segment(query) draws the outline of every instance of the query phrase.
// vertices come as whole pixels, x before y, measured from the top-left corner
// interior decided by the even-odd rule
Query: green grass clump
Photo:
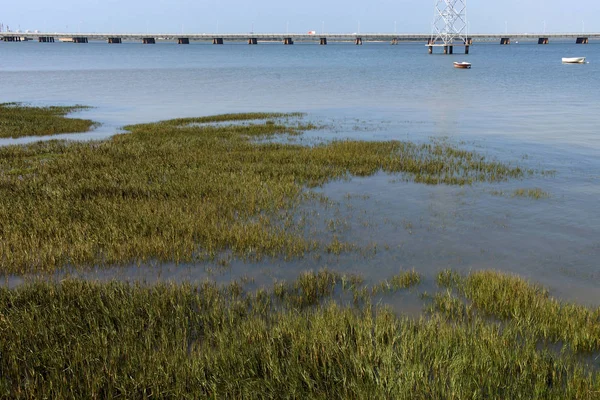
[[[421,282],[421,275],[413,269],[414,270],[408,271],[404,271],[394,276],[390,279],[390,283],[395,290],[413,287],[417,285]]]
[[[385,307],[366,304],[356,307],[343,306],[332,300],[331,283],[339,278],[335,273],[324,271],[305,275],[288,286],[309,293],[320,287],[321,301],[308,304],[277,295],[277,289],[248,292],[238,283],[222,287],[208,282],[198,286],[162,284],[150,286],[112,282],[103,284],[76,280],[31,283],[14,289],[0,288],[0,398],[40,398],[348,398],[443,399],[487,398],[592,399],[600,388],[599,376],[574,358],[539,348],[536,339],[509,325],[503,327],[474,315],[470,320],[433,317],[416,319],[398,316]]]
[[[67,142],[55,141],[0,148],[0,273],[8,274],[55,270],[59,268],[143,263],[150,260],[162,262],[191,262],[217,258],[223,252],[242,259],[259,260],[265,257],[297,258],[313,250],[337,254],[355,247],[335,236],[330,241],[318,242],[304,232],[295,212],[310,188],[352,175],[367,176],[380,171],[403,174],[408,179],[429,184],[466,184],[522,177],[526,172],[519,168],[487,161],[481,156],[440,143],[418,145],[408,142],[367,142],[346,140],[307,146],[285,143],[277,138],[315,128],[313,124],[301,122],[298,114],[275,114],[260,113],[181,119],[126,127],[131,133],[118,135],[101,142]]]
[[[438,286],[448,288],[458,285],[461,281],[461,277],[459,273],[450,269],[441,270],[437,275],[436,279]]]
[[[275,292],[277,297],[297,307],[302,308],[319,304],[324,299],[332,295],[336,285],[340,282],[340,275],[326,270],[323,270],[317,273],[313,272],[308,272],[302,273],[298,279],[292,284],[286,284],[282,282],[275,285]]]
[[[409,271],[403,271],[387,280],[384,281],[376,285],[371,289],[373,294],[381,292],[394,292],[399,290],[413,287],[418,285],[421,281],[421,275],[414,270]]]
[[[40,136],[64,133],[74,133],[87,132],[98,124],[90,120],[70,118],[65,118],[66,114],[87,108],[83,106],[55,107],[35,107],[25,106],[15,103],[4,103],[0,105],[0,138],[16,138],[24,136]]]
[[[425,309],[430,313],[438,313],[450,320],[469,321],[475,316],[475,310],[471,304],[467,305],[449,289],[443,293],[436,293],[433,297],[433,302]]]

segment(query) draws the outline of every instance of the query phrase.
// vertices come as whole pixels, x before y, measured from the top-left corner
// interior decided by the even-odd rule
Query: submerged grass
[[[403,174],[407,179],[428,184],[464,185],[482,181],[492,182],[522,177],[530,171],[484,159],[478,154],[455,148],[446,143],[370,142],[346,140],[307,146],[283,143],[273,139],[282,135],[296,135],[315,126],[301,121],[299,114],[257,113],[182,119],[126,127],[131,132],[100,142],[67,142],[55,141],[0,148],[0,273],[9,274],[54,270],[58,268],[139,263],[150,260],[184,262],[216,258],[223,250],[243,259],[258,260],[266,256],[292,258],[317,250],[336,254],[354,247],[335,236],[329,243],[320,243],[303,233],[292,215],[309,188],[352,175],[367,176],[380,171]],[[247,124],[234,123],[240,121],[253,121]]]
[[[428,318],[413,319],[397,315],[385,307],[366,302],[356,306],[345,306],[333,301],[334,286],[361,282],[359,277],[341,277],[334,272],[305,273],[295,282],[249,293],[239,281],[220,287],[208,282],[197,286],[162,284],[150,286],[112,282],[104,284],[74,280],[57,283],[39,282],[13,289],[0,288],[0,397],[5,398],[309,398],[482,399],[492,398],[563,399],[595,399],[600,391],[600,377],[569,353],[557,353],[539,347],[537,338],[511,323],[501,325],[475,314],[435,315]],[[535,287],[518,289],[514,294],[522,304],[530,300],[529,291],[538,292]],[[450,294],[440,296],[440,303],[455,311],[459,307]],[[496,280],[505,278],[492,273],[487,279]]]
[[[542,199],[546,199],[551,197],[549,193],[539,188],[528,189],[520,188],[521,189],[516,189],[509,194],[503,191],[493,190],[489,192],[495,196],[519,197],[524,198],[529,198],[537,200]]]
[[[56,106],[46,107],[36,107],[26,106],[16,103],[4,103],[0,105],[0,138],[16,138],[24,136],[40,136],[64,133],[76,133],[87,132],[97,124],[90,120],[64,117],[69,113],[87,108],[84,106],[76,106],[60,107]]]
[[[550,197],[549,193],[546,192],[539,188],[535,188],[533,189],[517,189],[513,192],[512,196],[515,197],[526,197],[534,199],[539,199],[548,198]]]

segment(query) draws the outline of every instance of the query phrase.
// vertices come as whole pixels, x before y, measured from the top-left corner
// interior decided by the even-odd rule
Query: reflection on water
[[[255,264],[235,261],[226,268],[215,265],[146,266],[95,271],[80,274],[101,279],[194,281],[209,278],[225,281],[244,275],[253,276],[258,284],[270,285],[276,279],[293,279],[301,270],[325,268],[364,274],[371,283],[387,278],[401,269],[415,268],[426,276],[425,287],[432,286],[435,272],[446,267],[461,270],[491,268],[517,273],[551,287],[557,296],[590,304],[600,304],[600,214],[597,203],[600,196],[600,117],[594,111],[600,104],[600,82],[594,78],[600,71],[600,46],[576,47],[572,44],[500,46],[477,44],[470,55],[428,56],[422,44],[391,46],[385,44],[347,45],[244,46],[172,45],[141,46],[136,44],[72,46],[57,44],[0,44],[3,57],[0,100],[59,105],[83,104],[96,107],[76,114],[103,123],[96,131],[76,136],[80,139],[103,139],[126,124],[221,113],[255,111],[303,111],[329,129],[307,133],[307,138],[320,139],[351,137],[369,140],[401,140],[424,141],[441,137],[494,158],[540,170],[555,170],[555,175],[538,175],[518,181],[468,187],[428,186],[405,182],[399,177],[384,175],[333,182],[318,190],[338,204],[331,210],[320,210],[319,219],[337,218],[341,222],[340,237],[372,251],[304,258],[290,262],[270,260]],[[537,200],[510,196],[515,189],[539,188],[550,194],[550,198]],[[575,51],[582,52],[591,63],[586,65],[563,65],[560,58]],[[467,71],[453,69],[451,63],[459,58],[468,60],[474,67]],[[22,143],[31,139],[1,140],[0,144]],[[13,285],[21,278],[9,278]]]

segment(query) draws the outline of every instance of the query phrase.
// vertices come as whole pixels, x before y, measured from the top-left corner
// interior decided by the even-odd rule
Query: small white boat
[[[466,69],[470,69],[471,67],[471,63],[466,62],[462,61],[464,62],[454,62],[454,67],[457,68]]]
[[[576,63],[580,64],[585,63],[586,58],[584,57],[573,57],[569,58],[562,58],[562,63]]]

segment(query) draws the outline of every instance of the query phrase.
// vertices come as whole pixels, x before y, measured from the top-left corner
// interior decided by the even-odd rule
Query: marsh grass
[[[395,292],[401,289],[405,289],[409,288],[414,287],[420,284],[422,277],[420,274],[414,270],[408,271],[403,271],[395,275],[389,279],[381,282],[373,286],[372,291],[373,294]]]
[[[538,285],[532,284],[518,276],[492,271],[481,271],[462,276],[455,272],[448,270],[438,274],[438,286],[449,288],[447,292],[436,296],[430,310],[436,310],[454,318],[458,315],[470,318],[476,313],[508,322],[523,334],[532,336],[544,342],[565,343],[573,352],[594,353],[600,352],[600,308],[594,309],[574,304],[564,303],[550,296],[548,290]]]
[[[344,140],[305,146],[279,142],[275,139],[288,135],[298,135],[317,126],[302,121],[301,114],[256,113],[180,119],[125,127],[130,132],[99,142],[74,142],[54,141],[0,148],[0,274],[18,274],[90,266],[121,265],[153,261],[174,263],[215,260],[223,253],[250,261],[271,257],[288,259],[314,252],[340,253],[356,248],[335,234],[324,242],[304,233],[295,216],[307,192],[332,180],[355,176],[368,176],[380,171],[401,174],[408,180],[429,184],[464,185],[482,181],[493,182],[522,177],[530,173],[518,167],[487,160],[478,154],[455,148],[445,143],[418,144],[397,141],[371,142]],[[15,108],[26,115],[29,109]]]
[[[487,314],[503,319],[510,319],[523,328],[531,331],[535,335],[551,342],[561,341],[568,344],[575,352],[600,352],[600,308],[593,310],[586,307],[570,304],[565,304],[549,296],[548,291],[540,286],[531,284],[519,277],[492,271],[484,271],[470,274],[460,288],[475,307]]]
[[[433,315],[428,318],[413,319],[397,315],[384,306],[363,302],[356,306],[345,306],[336,302],[333,287],[343,283],[360,284],[361,278],[323,271],[305,273],[295,282],[277,284],[270,290],[247,291],[242,281],[221,287],[209,282],[198,285],[99,283],[74,280],[31,283],[12,290],[0,287],[0,398],[12,398],[327,398],[463,399],[467,398],[594,399],[600,388],[598,374],[567,353],[557,353],[538,347],[538,340],[514,324],[499,325],[475,314]],[[540,293],[532,287],[514,292],[523,303]],[[440,296],[440,303],[458,311],[458,305],[450,293]]]
[[[475,315],[475,310],[471,304],[467,304],[459,298],[449,289],[444,292],[433,295],[431,303],[425,308],[430,314],[438,313],[451,320],[470,321]]]
[[[446,269],[441,271],[437,274],[436,281],[439,287],[450,288],[456,286],[460,283],[462,279],[461,275],[457,272],[450,269]]]
[[[323,270],[317,273],[311,272],[302,273],[298,279],[293,284],[287,284],[284,282],[277,283],[275,286],[275,292],[277,297],[285,302],[298,308],[303,308],[318,305],[323,299],[331,296],[341,279],[339,274],[331,272],[327,270]]]
[[[16,138],[24,136],[41,136],[58,134],[63,133],[79,133],[88,131],[98,124],[90,120],[73,118],[65,118],[67,114],[88,108],[84,106],[78,106],[60,107],[56,106],[46,107],[36,107],[26,106],[16,103],[4,103],[0,105],[0,138]]]

